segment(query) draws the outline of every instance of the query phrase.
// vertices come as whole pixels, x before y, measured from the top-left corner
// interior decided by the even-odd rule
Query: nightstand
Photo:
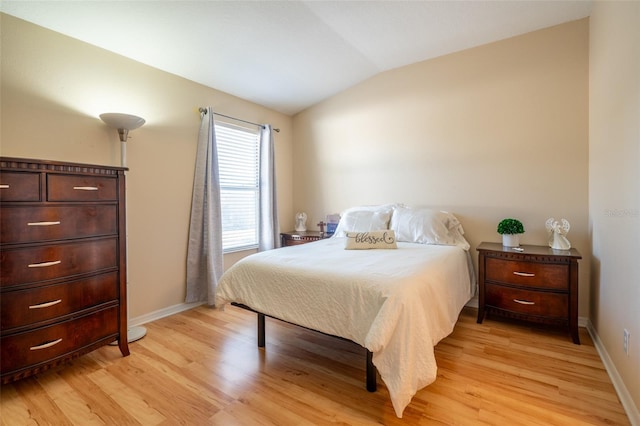
[[[283,247],[295,245],[303,244],[330,237],[326,233],[322,233],[318,231],[290,231],[288,232],[284,232],[280,234],[281,238],[281,244]]]
[[[578,261],[582,257],[576,249],[564,250],[556,250],[546,246],[522,245],[517,248],[504,247],[501,243],[491,243],[483,242],[477,248],[479,255],[479,302],[477,323],[482,323],[486,312],[494,313],[505,317],[540,323],[568,327],[574,344],[580,344],[578,332]]]

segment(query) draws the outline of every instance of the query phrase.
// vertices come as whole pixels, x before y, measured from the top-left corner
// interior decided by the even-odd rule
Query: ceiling
[[[168,72],[290,115],[294,114],[318,102],[384,71],[517,35],[589,16],[592,1],[536,0],[501,1],[327,1],[167,1],[33,1],[1,0],[0,8],[3,12]]]

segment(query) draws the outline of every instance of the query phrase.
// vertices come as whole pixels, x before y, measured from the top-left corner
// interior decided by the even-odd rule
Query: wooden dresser
[[[117,340],[122,356],[128,356],[126,298],[125,185],[124,168],[0,157],[0,352],[0,370],[2,383],[32,375]]]
[[[290,231],[281,233],[281,247],[303,244],[322,239],[330,237],[326,233],[322,233],[318,231]]]
[[[554,250],[547,246],[521,245],[519,251],[513,248],[504,247],[499,243],[481,243],[477,248],[479,255],[479,305],[477,322],[482,323],[486,312],[493,312],[508,317],[535,322],[568,327],[574,343],[579,344],[578,325],[578,261],[582,257],[576,249],[564,250]]]

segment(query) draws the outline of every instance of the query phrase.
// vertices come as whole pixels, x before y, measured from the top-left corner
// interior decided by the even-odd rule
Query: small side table
[[[582,257],[576,249],[564,250],[556,250],[546,246],[522,245],[517,249],[505,247],[500,243],[491,243],[483,242],[477,248],[479,255],[479,305],[477,322],[481,324],[487,311],[506,317],[546,324],[567,326],[575,344],[580,344],[578,332],[578,261]]]
[[[325,233],[318,231],[290,231],[288,232],[284,232],[280,234],[281,238],[281,243],[282,247],[303,244],[315,241],[326,238],[330,236]]]

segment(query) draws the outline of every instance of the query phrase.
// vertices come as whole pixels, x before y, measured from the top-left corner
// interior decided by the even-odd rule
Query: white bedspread
[[[344,250],[345,239],[335,237],[311,243],[262,252],[245,258],[231,267],[221,278],[217,292],[217,306],[232,302],[242,303],[260,312],[299,325],[352,340],[373,352],[373,361],[388,389],[397,416],[402,417],[403,411],[417,391],[435,380],[437,369],[434,354],[434,346],[452,331],[462,308],[474,294],[475,282],[469,268],[469,254],[459,247],[427,245],[401,242],[396,250]]]

